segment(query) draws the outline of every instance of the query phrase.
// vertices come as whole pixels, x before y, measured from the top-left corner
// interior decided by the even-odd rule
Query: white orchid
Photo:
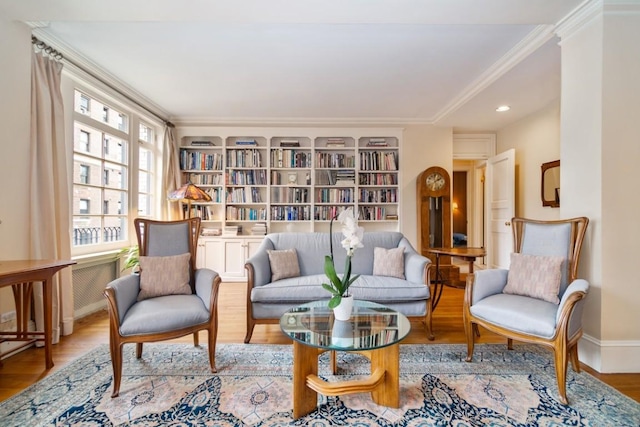
[[[358,275],[351,277],[351,258],[357,248],[363,247],[362,243],[364,231],[363,227],[358,226],[356,217],[353,212],[353,208],[349,208],[342,211],[337,218],[342,224],[342,232],[345,237],[341,244],[347,252],[344,273],[341,279],[336,273],[333,258],[332,232],[333,218],[330,224],[330,245],[331,255],[325,256],[325,273],[330,280],[329,284],[323,283],[322,286],[333,295],[328,304],[330,308],[335,308],[340,302],[343,296],[347,296],[349,287],[360,276]]]
[[[338,221],[342,223],[342,232],[345,238],[340,244],[346,249],[348,257],[352,257],[356,249],[363,247],[362,243],[364,231],[363,227],[358,226],[357,221],[357,216],[354,215],[353,208],[349,208],[342,211],[338,217]]]

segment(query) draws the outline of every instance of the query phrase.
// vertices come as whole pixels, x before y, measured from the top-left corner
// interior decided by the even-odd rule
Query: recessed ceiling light
[[[503,105],[496,108],[497,113],[498,112],[505,112],[510,110],[510,106],[506,105]]]

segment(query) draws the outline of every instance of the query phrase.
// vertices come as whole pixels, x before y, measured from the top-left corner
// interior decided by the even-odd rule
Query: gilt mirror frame
[[[554,208],[560,207],[560,160],[544,163],[541,166],[541,193],[542,205]]]

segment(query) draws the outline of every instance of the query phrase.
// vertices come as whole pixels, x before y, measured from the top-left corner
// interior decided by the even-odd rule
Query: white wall
[[[637,307],[640,296],[637,274],[640,204],[636,197],[640,175],[637,165],[640,153],[637,125],[640,121],[640,51],[636,45],[640,35],[640,14],[638,10],[626,11],[620,9],[608,11],[606,5],[594,18],[562,40],[562,138],[561,155],[563,172],[561,178],[562,195],[561,214],[566,216],[580,213],[591,218],[580,271],[591,283],[584,317],[585,337],[580,344],[580,358],[600,372],[640,372],[640,312]]]
[[[545,220],[552,220],[560,218],[559,208],[543,207],[541,199],[541,164],[560,159],[560,104],[558,100],[545,108],[506,127],[497,132],[497,154],[512,148],[516,149],[516,216]]]
[[[0,204],[0,259],[10,260],[28,257],[28,212],[29,168],[30,103],[31,47],[31,31],[26,25],[6,21],[0,17],[0,101],[0,163],[0,180],[3,184],[2,195],[3,200]],[[0,292],[0,313],[13,309],[13,298],[9,288],[2,288]]]

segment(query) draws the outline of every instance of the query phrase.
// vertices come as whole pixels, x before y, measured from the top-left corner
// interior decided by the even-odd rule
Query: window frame
[[[121,215],[122,205],[119,201],[116,208],[109,206],[109,216],[124,216],[121,240],[89,244],[75,245],[71,236],[71,252],[73,257],[111,252],[137,243],[132,221],[138,216],[139,180],[139,149],[141,142],[139,137],[140,123],[150,128],[154,139],[143,146],[151,152],[152,174],[149,192],[153,196],[149,218],[161,218],[161,197],[157,197],[162,185],[162,139],[163,125],[161,121],[145,112],[131,102],[126,102],[114,95],[107,93],[71,74],[69,78],[68,92],[65,98],[66,124],[71,130],[68,134],[71,164],[75,162],[74,132],[75,122],[79,122],[96,130],[126,141],[128,145],[127,158],[127,181],[126,186],[128,211]],[[80,102],[76,111],[76,91],[89,97],[89,105],[98,102],[109,108],[110,113],[118,114],[118,121],[115,127],[91,117],[91,114],[80,112]],[[75,217],[81,214],[74,215],[74,198],[72,189],[70,212],[72,225]],[[127,116],[125,130],[121,131],[121,116]],[[108,160],[108,151],[102,147],[102,161]],[[100,227],[102,234],[107,227],[102,218]],[[100,179],[100,188],[110,189],[104,184],[104,179]],[[100,217],[104,218],[103,203],[100,201],[101,209]],[[76,186],[72,173],[70,187]]]

